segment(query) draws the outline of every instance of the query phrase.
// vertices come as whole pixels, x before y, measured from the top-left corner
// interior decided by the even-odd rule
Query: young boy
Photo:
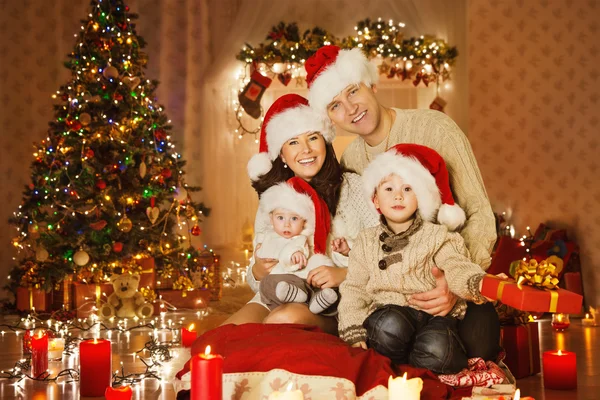
[[[256,251],[257,257],[277,259],[278,263],[267,276],[261,280],[259,289],[262,302],[271,310],[284,303],[307,303],[311,312],[319,314],[338,301],[338,293],[332,287],[319,290],[311,287],[306,281],[309,271],[323,265],[333,266],[333,262],[325,255],[327,239],[330,229],[330,217],[327,205],[307,182],[300,178],[294,177],[285,182],[271,187],[262,194],[259,203],[259,214],[266,223],[265,231],[257,235],[257,242],[262,244]]]
[[[465,222],[465,213],[453,200],[446,166],[440,155],[428,147],[411,144],[396,145],[375,159],[363,173],[364,190],[382,215],[381,225],[361,231],[351,251],[347,278],[340,287],[341,299],[339,306],[339,336],[353,346],[365,348],[369,347],[388,357],[396,364],[409,364],[439,373],[456,373],[467,367],[467,357],[457,331],[457,322],[466,312],[466,300],[481,304],[487,300],[480,294],[481,280],[485,274],[479,266],[470,261],[468,251],[460,234],[452,232]],[[448,316],[432,316],[407,302],[411,294],[424,292],[436,286],[432,270],[435,265],[444,271],[450,290],[460,298]]]

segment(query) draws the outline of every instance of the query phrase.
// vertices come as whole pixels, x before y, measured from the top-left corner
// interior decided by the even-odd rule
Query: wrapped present
[[[178,290],[158,290],[156,294],[157,298],[154,303],[154,313],[158,314],[162,311],[168,311],[165,309],[199,309],[206,308],[211,298],[211,294],[209,290],[205,289],[195,289],[186,291]]]
[[[53,290],[52,295],[52,310],[62,310],[69,311],[73,308],[72,293],[73,275],[68,274],[61,282],[56,284]]]
[[[109,283],[88,283],[74,282],[72,294],[74,308],[77,314],[77,318],[87,318],[95,309],[99,309],[101,305],[105,302],[108,296],[113,293],[113,286]]]
[[[521,259],[526,256],[526,248],[518,239],[514,239],[509,236],[500,236],[497,243],[497,247],[492,258],[491,264],[487,271],[489,274],[496,275],[502,273],[509,274],[510,265],[513,261]]]
[[[496,276],[486,275],[483,280],[481,292],[483,296],[493,299],[497,299],[503,303],[522,311],[537,312],[545,312],[575,314],[580,313],[583,299],[581,295],[562,289],[541,289],[523,284],[519,284],[511,279],[504,279]]]
[[[216,301],[220,300],[222,293],[222,278],[220,268],[220,257],[212,252],[205,250],[199,254],[197,264],[198,268],[206,268],[208,272],[208,279],[209,281],[208,288],[211,294],[210,300]]]
[[[501,346],[505,349],[506,355],[504,361],[514,376],[518,379],[539,373],[541,371],[540,360],[540,351],[538,325],[537,321],[521,325],[509,325],[501,327]]]
[[[563,280],[564,288],[569,291],[582,295],[583,295],[583,287],[582,280],[580,272],[568,272],[563,275]]]
[[[156,278],[154,258],[152,257],[145,257],[140,259],[136,259],[136,263],[141,267],[140,276],[140,280],[139,287],[144,287],[152,289],[156,288]]]
[[[22,311],[34,310],[39,311],[50,311],[52,302],[52,295],[39,288],[32,286],[27,287],[18,287],[16,294],[16,302],[17,310]]]

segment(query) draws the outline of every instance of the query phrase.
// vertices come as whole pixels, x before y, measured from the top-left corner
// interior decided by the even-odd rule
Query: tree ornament
[[[107,221],[105,220],[99,220],[99,221],[89,224],[89,227],[94,230],[97,231],[99,231],[103,229],[107,225]]]
[[[95,153],[94,152],[93,150],[88,148],[85,152],[85,156],[89,159],[93,158]]]
[[[119,242],[114,242],[112,246],[112,250],[117,253],[120,253],[123,249],[123,243]]]
[[[182,187],[178,187],[175,193],[175,199],[181,204],[185,203],[187,200],[187,198],[188,194],[186,189]]]
[[[36,253],[36,260],[40,262],[44,262],[45,261],[49,258],[49,254],[47,250],[43,247],[41,246],[37,248]]]
[[[82,126],[82,124],[77,120],[73,120],[71,121],[67,120],[66,123],[69,127],[71,130],[76,131],[80,130]]]
[[[125,215],[117,224],[117,228],[122,232],[127,233],[131,231],[132,227],[132,221]]]
[[[239,101],[241,106],[248,115],[255,119],[260,118],[261,110],[260,102],[263,95],[266,90],[270,85],[272,80],[269,78],[261,74],[256,70],[254,70],[251,75],[250,81],[238,96]]]
[[[291,73],[287,72],[285,73],[281,73],[277,75],[278,80],[285,86],[287,86],[291,80],[292,76]]]
[[[113,99],[118,101],[122,101],[123,99],[123,95],[117,92],[115,92],[113,96]]]
[[[163,129],[157,129],[156,131],[155,129],[154,135],[157,141],[162,141],[166,139],[167,135],[166,136],[166,131]]]
[[[142,179],[146,176],[147,171],[147,167],[145,162],[143,160],[140,164],[139,169],[139,174]]]
[[[191,234],[194,236],[199,236],[201,233],[201,229],[198,225],[197,222],[191,229]]]
[[[74,254],[73,257],[73,261],[76,265],[80,266],[84,266],[89,262],[90,258],[88,253],[83,250],[80,250]]]
[[[103,179],[99,179],[96,183],[96,187],[100,190],[104,190],[106,187],[107,186],[105,181]]]
[[[132,90],[136,88],[141,82],[141,80],[140,78],[136,76],[137,77],[124,77],[122,80],[122,82],[126,85]]]
[[[157,221],[160,215],[160,211],[158,207],[155,206],[155,197],[151,197],[151,203],[150,207],[147,207],[146,212],[146,214],[153,225],[156,221]]]
[[[161,172],[161,176],[165,178],[170,178],[172,175],[172,173],[170,169],[168,168],[163,168]]]
[[[93,103],[97,103],[101,102],[102,99],[100,95],[96,95],[92,96],[91,100]]]
[[[119,75],[118,69],[113,66],[109,66],[105,68],[102,73],[105,78],[108,79],[113,79],[118,77]]]
[[[444,99],[438,96],[437,96],[430,105],[429,108],[435,110],[442,112],[444,112],[444,108],[447,103]]]
[[[90,114],[86,113],[83,113],[79,115],[79,119],[80,123],[84,126],[86,126],[90,124],[92,119]]]

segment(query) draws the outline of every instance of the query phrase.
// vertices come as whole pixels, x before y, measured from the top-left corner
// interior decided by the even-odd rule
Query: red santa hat
[[[247,169],[250,179],[254,181],[271,170],[273,161],[279,156],[283,144],[290,139],[304,133],[313,132],[319,132],[328,144],[334,139],[335,135],[329,121],[321,117],[308,106],[308,100],[298,94],[286,94],[276,100],[266,113],[261,130],[259,146],[259,153],[253,156],[248,163]]]
[[[305,226],[302,234],[313,238],[313,243],[314,255],[309,258],[307,268],[311,268],[314,266],[326,265],[333,266],[333,262],[326,256],[327,248],[327,241],[331,226],[331,217],[326,203],[307,182],[300,178],[296,177],[292,177],[287,181],[273,186],[265,191],[261,196],[259,202],[259,213],[264,219],[268,218],[269,213],[278,208],[289,210],[297,214],[305,220]]]
[[[418,202],[418,211],[424,220],[433,221],[437,218],[437,222],[446,226],[453,231],[463,225],[466,220],[466,214],[459,205],[455,203],[450,186],[448,170],[442,157],[434,150],[425,146],[414,144],[398,144],[374,159],[365,170],[362,177],[365,191],[368,197],[372,200],[376,190],[383,179],[392,174],[399,176],[412,187]]]
[[[335,96],[342,92],[348,85],[362,83],[370,86],[378,82],[378,72],[376,67],[370,62],[359,48],[347,50],[341,50],[338,46],[328,45],[321,48],[304,63],[307,74],[306,78],[309,90],[309,105],[322,115],[326,116],[327,106]]]

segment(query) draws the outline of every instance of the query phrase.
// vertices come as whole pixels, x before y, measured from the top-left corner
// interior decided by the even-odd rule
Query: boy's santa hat
[[[283,182],[268,189],[261,195],[259,202],[259,212],[263,219],[269,219],[269,213],[278,208],[288,210],[297,214],[305,220],[305,226],[302,234],[309,237],[313,236],[313,243],[314,255],[309,258],[307,268],[311,269],[317,266],[325,265],[334,266],[330,258],[326,256],[327,248],[327,240],[331,226],[330,214],[326,203],[307,182],[300,178],[296,177],[292,177],[287,182]]]
[[[309,105],[322,115],[327,116],[327,106],[333,98],[345,89],[348,85],[362,83],[370,86],[378,82],[378,72],[376,67],[370,62],[359,48],[347,50],[341,50],[338,46],[328,45],[320,48],[304,63],[307,74],[306,79],[309,90]]]
[[[455,203],[450,186],[448,170],[442,157],[434,150],[425,146],[414,144],[400,144],[393,147],[373,160],[364,171],[362,178],[365,191],[370,200],[372,200],[376,190],[384,178],[394,174],[402,178],[407,184],[411,186],[417,198],[418,204],[418,211],[423,219],[427,221],[433,221],[437,218],[437,222],[446,226],[453,231],[463,225],[466,220],[466,214],[459,205]]]
[[[259,146],[259,153],[253,156],[248,163],[247,169],[249,177],[254,181],[271,170],[273,161],[279,156],[283,144],[290,139],[299,135],[310,132],[320,132],[326,142],[331,143],[334,138],[335,134],[329,121],[321,117],[308,106],[308,100],[298,94],[286,94],[276,100],[266,113],[261,130]]]

